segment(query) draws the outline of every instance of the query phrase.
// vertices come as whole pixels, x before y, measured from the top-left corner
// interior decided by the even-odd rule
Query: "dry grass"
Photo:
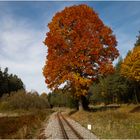
[[[107,139],[107,138],[114,139],[114,138],[117,139],[140,139],[140,110],[139,108],[136,112],[132,113],[131,112],[134,108],[138,107],[134,105],[126,106],[128,105],[124,105],[119,108],[114,110],[108,110],[92,112],[84,112],[86,111],[77,112],[74,114],[70,116],[84,126],[87,127],[87,124],[91,124],[92,126],[92,130],[90,130],[98,136],[96,137]]]
[[[34,109],[34,112],[27,112],[21,113],[17,112],[17,114],[21,114],[23,115],[11,116],[6,116],[0,117],[0,139],[7,139],[16,138],[21,139],[34,138],[35,135],[37,131],[41,126],[42,122],[46,119],[46,117],[50,115],[53,112],[50,110],[44,110],[40,111],[36,110],[36,112]]]

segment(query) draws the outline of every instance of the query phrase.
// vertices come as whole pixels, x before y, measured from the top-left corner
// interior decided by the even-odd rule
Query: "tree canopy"
[[[82,5],[71,6],[66,8],[60,12],[56,13],[52,20],[48,25],[49,31],[46,36],[44,43],[48,48],[48,54],[46,59],[46,63],[43,70],[43,73],[45,77],[45,81],[49,87],[53,90],[59,87],[62,83],[66,82],[71,84],[71,85],[75,90],[75,95],[78,96],[85,95],[87,92],[87,90],[93,81],[97,80],[99,76],[106,75],[113,72],[113,68],[112,63],[113,60],[118,57],[119,53],[116,48],[117,42],[115,37],[111,29],[102,22],[98,15],[93,9],[86,5],[82,4]]]
[[[129,51],[129,52],[124,60],[122,64],[121,73],[122,75],[130,79],[135,81],[140,82],[140,44],[139,46],[135,46],[132,51]]]
[[[19,90],[20,89],[24,89],[24,85],[21,79],[20,78],[19,79],[17,75],[9,74],[8,72],[8,68],[5,68],[3,72],[0,67],[0,97],[4,94],[6,93],[10,94],[10,92]]]

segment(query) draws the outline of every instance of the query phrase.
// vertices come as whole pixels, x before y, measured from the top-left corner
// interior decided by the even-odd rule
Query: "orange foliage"
[[[44,67],[43,71],[48,87],[52,89],[56,89],[60,85],[66,81],[71,83],[75,87],[76,91],[76,95],[82,95],[86,94],[85,89],[95,80],[101,75],[105,75],[113,71],[112,61],[117,58],[119,54],[116,48],[117,43],[115,37],[112,33],[112,31],[109,27],[105,26],[93,9],[88,6],[83,4],[76,6],[66,7],[63,11],[56,13],[52,20],[48,25],[50,31],[46,34],[46,38],[44,42],[48,49],[48,53],[46,63]]]

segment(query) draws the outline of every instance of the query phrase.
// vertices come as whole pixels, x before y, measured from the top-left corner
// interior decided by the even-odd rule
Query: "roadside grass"
[[[49,109],[46,109],[42,110],[33,110],[28,111],[18,110],[11,112],[4,112],[6,115],[0,117],[0,139],[30,139],[36,137],[36,135],[42,124],[42,122],[46,120],[52,112],[53,111]],[[13,112],[13,117],[12,115]]]
[[[92,126],[92,130],[91,130],[98,138],[107,139],[140,139],[140,109],[138,109],[139,108],[138,105],[121,105],[120,108],[106,110],[100,111],[96,110],[96,112],[93,112],[79,111],[71,115],[71,117],[85,127],[89,124],[93,125]],[[135,110],[136,107],[137,109],[137,111],[133,112],[132,110]]]

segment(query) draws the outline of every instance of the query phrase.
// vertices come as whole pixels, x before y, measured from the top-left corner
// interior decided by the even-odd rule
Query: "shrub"
[[[32,109],[44,109],[49,107],[49,104],[47,98],[43,98],[40,96],[36,94],[32,93],[28,92],[30,93],[26,93],[25,91],[17,91],[19,92],[10,95],[9,97],[1,99],[0,108],[1,110],[5,110],[10,109],[10,110],[21,109],[27,110]]]

